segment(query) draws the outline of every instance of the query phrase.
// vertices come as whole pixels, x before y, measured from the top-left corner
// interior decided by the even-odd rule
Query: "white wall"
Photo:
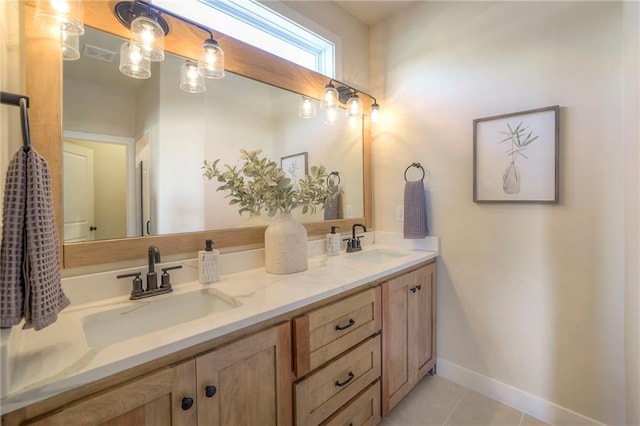
[[[374,186],[376,230],[401,231],[401,223],[395,221],[395,206],[402,203],[403,169],[412,162],[419,161],[429,170],[430,223],[433,234],[442,237],[442,255],[439,260],[438,335],[439,359],[458,369],[478,374],[607,424],[625,424],[624,311],[624,202],[625,190],[622,118],[622,3],[574,2],[420,2],[371,29],[372,92],[382,94],[386,123],[378,128],[374,142]],[[481,205],[472,203],[472,119],[560,104],[560,205]]]

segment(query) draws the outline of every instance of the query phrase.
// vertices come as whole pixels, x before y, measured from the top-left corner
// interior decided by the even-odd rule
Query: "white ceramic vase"
[[[307,257],[307,232],[305,227],[299,222],[293,219],[290,213],[282,213],[277,221],[269,225],[265,232],[265,266],[266,272],[276,274],[288,274],[303,271],[308,268]]]

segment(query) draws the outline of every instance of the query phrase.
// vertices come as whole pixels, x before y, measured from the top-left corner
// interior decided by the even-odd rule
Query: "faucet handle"
[[[140,277],[142,272],[138,272],[134,273],[117,275],[117,279],[125,278],[130,277],[134,277],[132,284],[131,299],[132,299],[143,294],[143,287],[142,289],[143,283]]]
[[[161,284],[160,289],[171,289],[170,275],[169,275],[168,271],[182,268],[182,265],[177,265],[175,266],[162,268]]]

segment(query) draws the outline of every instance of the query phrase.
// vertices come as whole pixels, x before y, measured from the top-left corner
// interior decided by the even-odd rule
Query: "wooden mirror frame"
[[[214,239],[217,248],[264,244],[264,227],[227,229],[63,244],[62,182],[62,62],[59,36],[34,20],[35,0],[28,0],[25,5],[25,60],[27,93],[30,97],[30,121],[33,146],[47,161],[50,169],[54,209],[64,268],[68,268],[144,259],[149,245],[157,245],[164,255],[195,252],[202,248],[205,239]],[[218,32],[214,32],[215,38],[225,50],[225,71],[234,73],[316,99],[329,80],[326,76],[297,65]],[[339,226],[344,232],[356,223],[364,223],[369,229],[373,228],[372,186],[371,165],[371,135],[368,115],[363,115],[363,175],[364,217],[304,224],[310,236],[326,234],[331,226]],[[170,25],[170,31],[165,40],[165,50],[183,57],[196,58],[206,35],[203,31],[185,22],[163,15]],[[127,39],[128,31],[116,18],[113,12],[116,1],[98,1],[84,1],[84,23],[88,26]]]

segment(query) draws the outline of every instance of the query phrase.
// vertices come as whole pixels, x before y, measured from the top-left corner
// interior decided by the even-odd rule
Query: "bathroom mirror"
[[[124,39],[88,27],[81,39],[79,60],[63,62],[63,190],[64,242],[70,242],[168,234],[234,228],[269,223],[265,214],[260,222],[247,214],[239,215],[236,207],[229,204],[226,193],[217,191],[218,182],[203,179],[201,167],[204,159],[220,159],[221,164],[237,165],[239,149],[262,150],[262,154],[275,161],[304,152],[309,165],[321,164],[338,175],[331,178],[340,181],[342,212],[317,210],[315,214],[301,214],[298,208],[293,212],[302,223],[364,216],[363,205],[362,134],[360,126],[350,125],[345,118],[333,125],[323,124],[322,110],[313,118],[299,118],[297,111],[301,95],[229,72],[222,80],[207,80],[205,93],[187,93],[179,88],[180,70],[186,59],[167,53],[163,62],[152,62],[152,78],[142,80],[132,79],[119,72],[119,51]]]
[[[137,262],[145,257],[148,246],[153,244],[159,247],[163,255],[193,253],[201,248],[205,239],[213,238],[218,248],[233,247],[256,247],[264,243],[264,227],[232,228],[142,237],[121,238],[87,242],[62,243],[62,206],[63,202],[62,173],[62,65],[59,34],[35,21],[35,1],[28,0],[24,6],[26,51],[25,56],[27,93],[31,96],[30,113],[33,146],[47,161],[51,170],[52,191],[60,242],[65,268],[112,263],[131,260]],[[317,99],[319,93],[328,81],[327,77],[295,65],[227,36],[214,31],[214,36],[225,50],[226,71],[290,91],[299,95],[304,94]],[[368,116],[364,115],[361,130],[362,134],[363,201],[363,216],[340,220],[312,222],[305,225],[310,236],[325,234],[330,226],[338,226],[345,232],[355,223],[363,223],[372,228],[371,160]],[[188,58],[197,58],[203,39],[201,32],[190,24],[168,17],[171,30],[165,41],[165,51]],[[100,1],[84,3],[84,20],[86,26],[123,38],[128,38],[128,31],[117,21],[112,12],[115,1]],[[311,157],[310,164],[316,163]]]

